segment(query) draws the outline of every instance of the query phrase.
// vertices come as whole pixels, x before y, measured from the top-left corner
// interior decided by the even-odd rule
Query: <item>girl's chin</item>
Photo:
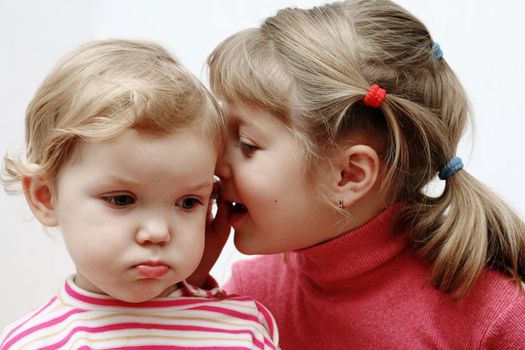
[[[272,247],[259,243],[254,242],[250,238],[251,235],[243,235],[242,229],[241,231],[235,231],[234,236],[234,245],[238,251],[245,255],[259,255],[263,254],[265,255],[281,253],[283,251]]]

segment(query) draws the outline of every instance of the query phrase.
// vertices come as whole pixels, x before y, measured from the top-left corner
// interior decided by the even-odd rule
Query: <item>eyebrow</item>
[[[198,191],[202,189],[207,189],[211,187],[212,189],[213,185],[213,181],[211,182],[199,183],[199,184],[191,186],[189,186],[187,187],[193,191]]]
[[[102,185],[110,185],[115,186],[113,185],[132,186],[139,186],[141,185],[141,181],[135,181],[130,179],[126,179],[121,177],[110,175],[100,180],[98,181],[100,181]]]
[[[100,185],[105,186],[113,186],[134,187],[140,187],[143,183],[140,181],[136,181],[115,176],[111,175],[101,181]],[[213,187],[213,181],[205,181],[207,182],[202,182],[194,184],[184,185],[184,191],[192,192],[210,188]]]
[[[245,122],[244,121],[244,119],[240,118],[238,114],[231,111],[231,110],[229,111],[228,112],[228,122],[234,124],[236,123],[237,124],[241,121]]]
[[[246,118],[240,117],[238,113],[233,112],[229,112],[230,114],[231,124],[238,128],[240,124],[244,124],[248,127],[255,129],[258,135],[262,136],[266,135],[266,134],[265,130],[252,121],[250,118]]]

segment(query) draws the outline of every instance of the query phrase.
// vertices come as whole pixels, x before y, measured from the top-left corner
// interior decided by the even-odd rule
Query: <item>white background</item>
[[[23,123],[25,108],[41,81],[59,58],[86,40],[116,37],[151,39],[165,45],[199,77],[204,78],[203,67],[207,55],[224,38],[237,30],[257,25],[267,16],[274,14],[278,8],[291,5],[306,7],[326,2],[321,0],[258,0],[254,1],[228,0],[215,1],[209,0],[178,1],[160,0],[0,0],[0,152],[17,151],[23,148]],[[523,215],[525,211],[525,191],[522,185],[525,167],[522,152],[525,147],[525,115],[523,111],[525,71],[522,66],[525,54],[523,20],[525,2],[511,1],[458,0],[435,1],[399,0],[398,2],[423,20],[443,49],[446,60],[453,66],[469,93],[476,116],[477,130],[471,146],[463,146],[459,153],[469,171],[502,195]],[[8,196],[2,191],[0,195],[0,328],[43,303],[63,282],[65,276],[73,272],[73,267],[57,233],[45,233],[30,213],[21,196]],[[229,243],[213,273],[221,283],[229,277],[231,263],[241,257]]]

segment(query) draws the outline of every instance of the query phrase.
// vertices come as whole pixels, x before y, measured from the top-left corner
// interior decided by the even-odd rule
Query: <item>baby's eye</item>
[[[176,203],[176,205],[184,209],[188,210],[192,209],[197,205],[202,204],[202,203],[199,199],[192,197],[187,197],[180,200]]]
[[[243,154],[250,156],[251,155],[259,148],[257,146],[240,141],[237,142],[238,146]]]
[[[125,207],[131,205],[135,203],[135,199],[133,196],[126,194],[120,194],[116,195],[112,195],[104,196],[103,199],[110,204],[116,207]]]

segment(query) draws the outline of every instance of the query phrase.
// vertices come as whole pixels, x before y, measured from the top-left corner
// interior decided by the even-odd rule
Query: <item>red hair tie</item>
[[[381,88],[378,84],[373,84],[368,91],[366,96],[365,96],[363,101],[366,106],[377,108],[381,105],[386,95],[386,90]]]

